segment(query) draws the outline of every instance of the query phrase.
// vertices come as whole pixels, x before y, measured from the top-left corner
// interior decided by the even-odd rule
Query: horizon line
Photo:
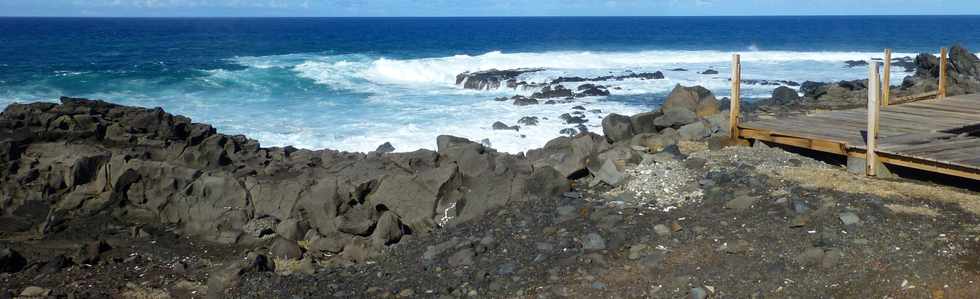
[[[500,16],[413,16],[409,15],[403,16],[257,16],[248,15],[238,16],[202,16],[187,15],[163,16],[120,16],[108,15],[104,16],[62,15],[0,15],[0,18],[81,18],[91,19],[108,18],[131,19],[164,19],[187,18],[212,19],[233,19],[237,18],[268,19],[305,18],[311,19],[318,18],[335,18],[340,19],[371,18],[381,19],[390,18],[443,18],[447,19],[454,18],[691,18],[714,17],[913,17],[920,16],[925,17],[934,16],[980,16],[980,14],[830,14],[788,15],[761,14],[759,15],[578,15],[560,16],[556,15]]]

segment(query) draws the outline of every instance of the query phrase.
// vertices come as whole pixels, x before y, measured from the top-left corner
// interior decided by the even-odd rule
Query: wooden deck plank
[[[880,112],[879,146],[877,152],[887,155],[882,159],[886,163],[980,180],[980,138],[958,136],[944,131],[980,126],[980,94],[949,97],[939,100],[927,100],[883,107]],[[867,108],[833,111],[821,111],[806,115],[775,119],[763,119],[747,122],[740,125],[745,131],[744,138],[755,139],[850,156],[864,156],[865,144],[864,135],[867,128]]]

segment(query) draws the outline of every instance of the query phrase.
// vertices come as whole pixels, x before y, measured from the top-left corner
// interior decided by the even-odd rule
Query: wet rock
[[[575,97],[600,96],[608,96],[611,94],[606,87],[601,85],[588,84],[584,84],[577,87],[578,93],[575,94]]]
[[[530,68],[520,68],[522,69],[500,70],[493,69],[484,71],[466,72],[456,75],[456,85],[462,85],[466,89],[484,90],[491,89],[496,89],[510,80],[512,80],[523,74],[541,71],[544,69]]]
[[[565,124],[582,124],[587,122],[587,119],[583,116],[573,116],[569,113],[565,113],[561,115],[560,114],[559,119],[563,120]]]
[[[520,106],[536,105],[540,103],[537,99],[524,97],[525,96],[515,96],[511,99],[513,99],[513,105]]]
[[[27,260],[19,253],[11,248],[0,248],[0,273],[15,273],[21,271],[27,264]]]
[[[708,69],[702,72],[701,73],[701,74],[710,75],[718,74],[719,72],[715,70],[711,69]]]
[[[492,129],[495,130],[510,130],[519,131],[520,126],[509,126],[499,121],[498,121],[494,123],[493,122]]]
[[[548,85],[543,88],[538,92],[533,93],[531,97],[533,99],[558,98],[566,98],[573,97],[573,92],[561,85]]]
[[[526,126],[536,126],[539,122],[539,118],[535,116],[525,116],[518,120],[518,124],[519,124]]]
[[[384,144],[379,145],[375,151],[375,152],[382,153],[390,153],[395,151],[395,147],[389,142],[382,143]]]

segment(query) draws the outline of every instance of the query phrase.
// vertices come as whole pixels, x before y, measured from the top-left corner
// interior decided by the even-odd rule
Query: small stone
[[[24,289],[20,294],[21,297],[45,297],[49,295],[51,291],[50,289],[43,288],[35,286],[29,286]]]
[[[401,290],[398,294],[399,297],[403,297],[403,298],[407,297],[411,297],[415,295],[415,291],[414,290],[410,288],[406,288],[406,289]]]
[[[454,267],[465,266],[473,265],[475,256],[475,252],[469,248],[464,248],[456,253],[449,257],[448,261],[449,265]]]
[[[666,236],[670,234],[670,230],[666,225],[660,224],[658,224],[654,226],[654,230],[657,235],[662,236]]]
[[[588,250],[601,250],[606,249],[606,241],[603,237],[596,233],[591,233],[586,235],[583,243],[583,249]]]
[[[638,245],[631,246],[629,250],[628,258],[631,260],[636,260],[642,257],[649,247],[645,244],[636,244]]]
[[[607,288],[607,285],[601,282],[596,281],[591,284],[591,288],[596,289],[602,290]]]
[[[502,275],[508,275],[513,274],[516,270],[517,267],[515,263],[511,262],[510,262],[499,265],[497,269],[497,274]]]
[[[839,215],[839,218],[841,221],[845,226],[849,226],[856,225],[860,223],[860,219],[855,213],[851,212],[844,212]]]
[[[690,290],[690,294],[689,298],[692,299],[704,299],[708,297],[707,291],[702,288],[698,287],[697,288],[693,288]]]
[[[671,231],[674,232],[678,232],[684,229],[683,228],[679,223],[676,222],[673,222],[671,225]]]
[[[729,201],[725,204],[725,208],[730,209],[741,211],[750,208],[759,198],[752,196],[746,196],[742,195],[744,196],[739,196],[734,199]]]
[[[835,248],[828,250],[824,253],[823,258],[821,262],[821,268],[827,269],[835,267],[840,261],[843,257],[843,253],[840,249]]]
[[[535,245],[536,249],[540,251],[550,251],[554,250],[554,245],[550,243],[542,242],[537,242]]]
[[[796,215],[790,222],[790,227],[794,227],[793,228],[806,226],[809,222],[809,217],[808,217],[804,215]]]
[[[815,265],[820,264],[823,258],[824,254],[823,248],[812,247],[805,250],[804,252],[797,256],[797,262],[803,265]]]

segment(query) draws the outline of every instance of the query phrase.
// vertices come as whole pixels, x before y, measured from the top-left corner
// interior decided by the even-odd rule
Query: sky
[[[474,0],[0,0],[0,16],[178,17],[208,16],[219,17],[248,16],[326,16],[347,17],[370,16],[637,16],[786,15],[909,15],[932,14],[980,14],[980,0],[492,0],[488,1]]]

